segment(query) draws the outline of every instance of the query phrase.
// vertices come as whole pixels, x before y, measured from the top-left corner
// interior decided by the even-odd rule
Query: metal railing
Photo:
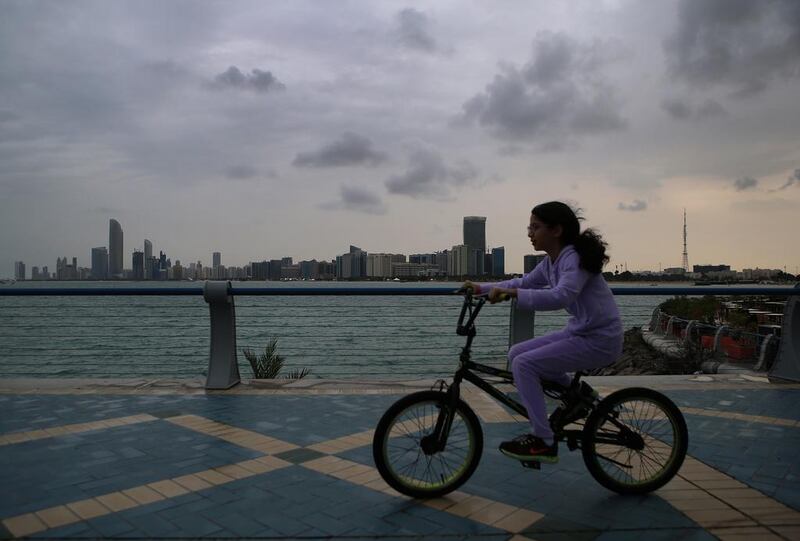
[[[738,329],[723,324],[714,325],[678,317],[664,312],[657,308],[654,312],[648,329],[654,334],[673,339],[677,343],[690,355],[699,356],[704,360],[702,368],[714,371],[723,363],[731,362],[735,364],[747,365],[756,371],[768,371],[776,359],[780,343],[780,336],[774,332],[761,333]]]
[[[319,284],[315,287],[256,287],[234,286],[228,282],[208,282],[202,287],[94,287],[88,288],[16,287],[0,288],[0,362],[4,376],[165,377],[197,376],[206,365],[207,388],[226,388],[238,382],[242,348],[259,349],[270,338],[279,338],[279,352],[287,357],[287,369],[310,367],[313,377],[410,378],[445,375],[453,370],[462,341],[453,332],[460,297],[452,295],[454,287],[329,287],[335,284]],[[506,363],[505,354],[509,344],[532,336],[535,320],[537,335],[564,326],[566,313],[526,314],[494,307],[482,314],[475,353],[485,362]],[[646,326],[658,301],[672,295],[768,295],[796,297],[800,289],[775,287],[763,288],[721,287],[686,288],[666,287],[613,287],[620,306],[626,326]],[[205,294],[209,312],[196,300]],[[797,318],[785,317],[784,324],[788,329]],[[791,344],[786,355],[797,355]],[[85,297],[106,297],[88,302]],[[372,296],[371,302],[356,297]]]

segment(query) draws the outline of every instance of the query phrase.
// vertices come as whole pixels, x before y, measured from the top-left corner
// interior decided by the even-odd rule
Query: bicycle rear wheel
[[[382,417],[376,428],[373,440],[373,455],[377,469],[385,481],[395,490],[415,498],[430,498],[447,494],[462,485],[476,469],[481,456],[483,444],[483,434],[478,418],[467,404],[459,399],[456,404],[452,423],[445,448],[441,450],[432,449],[432,438],[424,439],[433,433],[440,415],[444,415],[447,404],[447,393],[438,391],[422,391],[404,397],[391,406]]]
[[[654,390],[643,388],[628,388],[613,393],[601,401],[586,422],[582,437],[582,452],[585,464],[593,477],[603,486],[618,493],[631,494],[645,493],[658,489],[674,477],[684,461],[688,445],[688,433],[684,418],[677,406],[666,396]]]

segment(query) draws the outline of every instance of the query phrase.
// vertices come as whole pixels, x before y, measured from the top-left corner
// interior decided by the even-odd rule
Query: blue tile
[[[222,527],[202,517],[195,515],[191,516],[183,516],[175,518],[172,523],[179,528],[181,534],[193,536],[208,536],[220,532]]]
[[[209,519],[220,525],[237,536],[244,537],[253,536],[264,530],[264,525],[244,515],[236,513],[221,514],[217,513]]]
[[[116,514],[112,514],[92,519],[88,521],[91,528],[101,533],[101,535],[109,537],[117,536],[134,531],[134,527],[128,522]]]
[[[126,520],[131,524],[139,531],[146,533],[148,537],[167,537],[180,535],[183,531],[179,526],[157,515],[153,511],[145,515],[135,516],[126,515]]]

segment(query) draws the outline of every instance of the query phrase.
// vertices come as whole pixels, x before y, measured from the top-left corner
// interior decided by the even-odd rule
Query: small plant
[[[278,338],[270,339],[263,353],[258,355],[248,348],[243,349],[243,354],[250,364],[256,379],[273,379],[277,377],[283,367],[285,358],[277,353],[277,348]],[[285,377],[287,379],[300,379],[311,373],[309,369],[305,368],[290,371]]]

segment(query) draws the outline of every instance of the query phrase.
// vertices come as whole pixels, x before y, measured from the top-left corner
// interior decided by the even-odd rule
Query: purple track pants
[[[562,330],[516,344],[510,348],[508,354],[516,387],[527,410],[533,434],[548,442],[553,442],[553,433],[549,424],[541,381],[545,380],[554,381],[563,385],[570,385],[571,377],[566,373],[603,367],[615,362],[622,353],[623,336],[616,338],[578,336]]]

